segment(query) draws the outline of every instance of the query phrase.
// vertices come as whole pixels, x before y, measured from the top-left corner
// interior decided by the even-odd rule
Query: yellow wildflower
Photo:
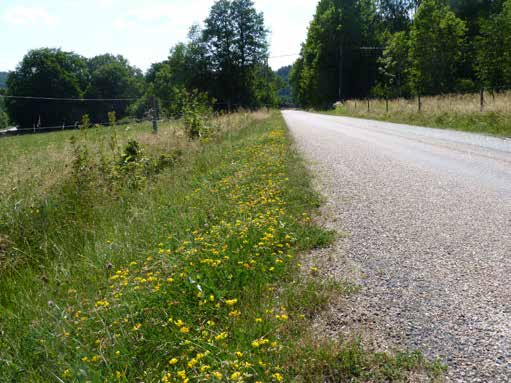
[[[172,358],[172,359],[168,361],[169,365],[174,365],[178,363],[178,359],[176,358]]]
[[[234,310],[229,313],[229,317],[236,318],[240,316],[241,316],[241,312],[238,310]]]
[[[96,302],[95,305],[96,308],[105,307],[105,308],[109,306],[110,305],[108,301],[104,300],[100,300]]]
[[[209,365],[203,365],[202,367],[201,365],[200,372],[203,373],[207,371],[211,368]]]
[[[238,301],[238,299],[232,299],[230,300],[226,300],[225,302],[227,306],[234,306]]]

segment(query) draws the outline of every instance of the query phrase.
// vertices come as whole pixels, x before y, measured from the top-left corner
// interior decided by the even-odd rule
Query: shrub
[[[206,138],[212,134],[211,127],[208,127],[208,123],[211,118],[213,110],[212,111],[211,103],[207,94],[196,91],[188,92],[184,89],[181,94],[183,108],[182,113],[185,128],[188,138],[192,140],[199,138]]]
[[[8,127],[8,123],[9,123],[7,114],[4,112],[0,111],[0,129],[5,129]]]

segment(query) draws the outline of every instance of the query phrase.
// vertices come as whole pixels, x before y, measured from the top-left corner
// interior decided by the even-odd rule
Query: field
[[[302,268],[300,258],[306,249],[328,245],[334,235],[319,228],[311,217],[321,200],[312,189],[303,162],[293,148],[281,116],[277,112],[235,113],[210,121],[210,134],[200,140],[188,141],[180,122],[163,123],[158,136],[152,135],[148,124],[5,138],[0,140],[1,166],[0,203],[0,382],[47,382],[244,382],[405,381],[416,373],[437,377],[443,369],[436,363],[430,364],[418,353],[383,354],[364,349],[357,340],[326,340],[311,331],[311,323],[333,294],[353,294],[351,285],[322,279],[314,268]]]
[[[402,99],[388,100],[388,111],[385,99],[370,100],[368,112],[367,100],[350,100],[335,109],[331,114],[374,119],[392,122],[451,129],[472,132],[485,133],[500,136],[511,137],[511,92],[490,93],[485,91],[483,111],[481,113],[480,94],[448,95],[428,97],[421,97],[421,112],[418,112],[418,99]]]

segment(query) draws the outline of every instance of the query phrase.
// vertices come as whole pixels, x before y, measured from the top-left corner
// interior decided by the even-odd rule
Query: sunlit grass
[[[86,178],[88,186],[76,177],[76,153],[67,141],[72,132],[45,136],[19,137],[10,140],[20,148],[40,148],[40,153],[25,152],[27,162],[36,168],[41,158],[53,163],[52,170],[41,174],[41,184],[55,173],[60,178],[49,186],[7,191],[0,212],[6,219],[0,225],[0,381],[43,382],[227,382],[336,381],[347,378],[362,381],[404,380],[411,371],[433,371],[427,361],[405,353],[406,357],[385,355],[379,358],[353,342],[317,340],[310,331],[310,324],[316,314],[326,306],[333,295],[350,293],[351,289],[342,284],[322,280],[316,273],[300,272],[300,251],[327,244],[333,235],[314,225],[309,213],[321,204],[300,158],[293,149],[282,119],[277,113],[227,115],[214,121],[216,134],[199,142],[186,141],[179,126],[162,127],[158,138],[151,135],[148,125],[117,129],[117,138],[122,148],[130,138],[139,141],[149,159],[177,150],[184,151],[177,161],[160,173],[148,175],[134,187],[118,182],[128,178],[100,179],[100,160],[117,153],[108,147],[112,132],[80,132],[78,139],[88,149],[78,173]],[[20,167],[15,151],[9,163]],[[55,144],[54,150],[45,149],[50,142]]]
[[[511,92],[501,92],[491,94],[485,91],[483,112],[481,111],[479,94],[468,94],[460,95],[456,94],[425,97],[421,97],[421,112],[418,111],[418,99],[396,99],[388,101],[388,113],[387,109],[387,102],[382,99],[373,99],[369,101],[369,112],[368,109],[367,100],[349,100],[335,110],[329,113],[333,114],[411,124],[426,126],[492,134],[502,136],[511,136]]]

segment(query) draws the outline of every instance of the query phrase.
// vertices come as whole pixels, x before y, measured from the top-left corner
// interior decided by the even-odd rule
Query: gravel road
[[[318,186],[327,199],[326,208],[330,213],[329,225],[348,235],[337,248],[338,255],[329,267],[339,275],[352,275],[361,286],[361,292],[350,298],[353,309],[348,314],[345,307],[338,307],[329,320],[331,326],[345,326],[347,321],[366,324],[393,346],[420,350],[430,358],[441,357],[449,367],[446,380],[454,382],[511,382],[511,140],[466,133],[285,110],[284,117],[299,147],[304,153],[317,177]]]

